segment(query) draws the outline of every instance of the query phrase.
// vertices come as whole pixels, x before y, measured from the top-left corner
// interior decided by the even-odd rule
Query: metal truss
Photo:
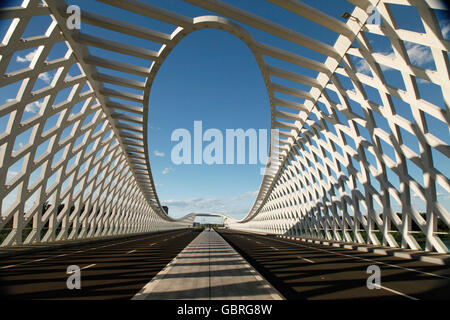
[[[338,38],[333,46],[221,1],[211,0],[184,0],[221,16],[188,17],[135,0],[96,0],[102,3],[175,26],[172,33],[164,33],[121,20],[119,16],[107,16],[81,10],[82,22],[106,30],[161,44],[159,52],[66,28],[67,6],[63,0],[28,0],[20,7],[2,9],[0,17],[9,27],[0,46],[0,86],[15,88],[17,94],[0,107],[0,117],[8,120],[0,135],[0,178],[5,187],[0,190],[2,246],[181,228],[193,223],[196,214],[177,220],[168,217],[160,205],[150,167],[147,133],[150,91],[157,72],[167,56],[186,35],[204,28],[219,29],[238,36],[252,51],[265,82],[271,106],[271,127],[280,130],[280,138],[270,149],[280,160],[273,175],[268,168],[253,207],[242,221],[225,217],[228,227],[252,231],[302,236],[441,252],[449,252],[442,239],[449,236],[450,214],[437,198],[441,192],[450,193],[449,166],[436,165],[436,157],[449,158],[449,145],[430,124],[429,119],[448,127],[450,95],[449,56],[450,42],[444,38],[434,10],[447,10],[443,2],[431,0],[348,0],[355,7],[345,23],[298,0],[267,0],[275,5],[336,33]],[[320,62],[276,46],[258,42],[247,29],[265,33],[321,54],[326,60]],[[390,5],[414,6],[417,10],[424,28],[423,33],[400,29],[391,10]],[[51,21],[44,34],[28,38],[22,36],[30,20],[38,16],[49,16]],[[434,70],[415,64],[408,52],[411,46],[428,50]],[[36,48],[27,68],[9,71],[10,62],[19,52]],[[437,87],[442,95],[443,107],[421,96],[420,86],[423,81]],[[109,59],[108,51],[149,61],[147,67]],[[268,57],[315,72],[315,77],[266,63]],[[388,55],[374,51],[370,36],[380,37],[392,46],[393,54]],[[385,73],[386,69],[397,71],[404,85],[401,89],[393,85]],[[61,44],[67,46],[66,55],[50,59],[52,48]],[[118,71],[143,78],[139,81],[102,72],[98,69]],[[34,91],[36,81],[49,74],[53,75],[47,86]],[[292,81],[308,88],[303,90],[277,83],[276,78]],[[367,24],[374,7],[382,24]],[[39,113],[28,119],[25,111],[35,105],[41,106]],[[133,89],[139,93],[107,88],[108,84]],[[102,48],[103,56],[92,55],[88,47]],[[424,204],[425,211],[420,213],[415,203],[416,198]],[[16,143],[17,138],[30,137],[26,145]],[[49,119],[58,120],[56,128],[47,126]],[[10,168],[19,163],[23,170],[14,173]],[[304,101],[279,98],[279,93]],[[400,111],[396,101],[404,103]],[[118,103],[114,98],[131,102]],[[373,100],[373,91],[380,98]]]

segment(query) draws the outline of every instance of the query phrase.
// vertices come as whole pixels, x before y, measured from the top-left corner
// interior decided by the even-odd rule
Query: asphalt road
[[[450,299],[450,268],[417,261],[344,249],[240,232],[219,230],[220,234],[287,299],[308,299],[317,300],[353,299],[414,300],[439,299]],[[198,232],[191,230],[181,230],[164,233],[151,234],[81,245],[76,247],[62,248],[49,251],[0,259],[0,297],[4,299],[130,299],[176,256],[183,249],[197,236]],[[78,265],[81,270],[81,290],[69,290],[65,284],[68,278],[67,269],[69,265]],[[367,268],[372,265],[380,266],[381,273],[381,289],[368,290],[366,283],[368,278]]]
[[[181,230],[155,234],[142,235],[130,238],[81,245],[76,247],[62,248],[49,251],[0,259],[0,298],[7,299],[130,299],[199,234],[195,230]],[[81,289],[68,290],[66,283],[68,278],[67,269],[69,265],[78,265],[81,270]]]
[[[233,231],[218,230],[220,234],[287,299],[329,300],[346,299],[407,300],[450,299],[450,268],[422,262],[415,260],[408,260],[390,256],[385,256],[340,248],[333,247],[277,238],[272,236],[264,236]],[[381,278],[380,289],[369,290],[367,286],[367,279],[371,274],[367,273],[367,268],[372,265],[379,266]]]

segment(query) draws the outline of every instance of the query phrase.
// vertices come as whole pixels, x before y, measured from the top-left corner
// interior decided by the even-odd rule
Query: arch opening
[[[195,211],[203,211],[226,214],[241,219],[247,214],[257,193],[262,176],[260,174],[265,167],[264,156],[260,156],[261,151],[267,152],[270,133],[270,104],[266,85],[264,81],[262,60],[255,61],[255,56],[250,47],[251,41],[242,41],[234,35],[215,28],[207,27],[191,33],[178,43],[164,61],[154,77],[148,99],[148,140],[147,145],[152,165],[152,172],[161,204],[170,208],[169,213],[171,217],[178,218]],[[172,158],[172,152],[183,139],[171,141],[172,134],[179,129],[189,132],[189,142],[183,145],[189,148],[190,158],[179,152],[189,163],[176,164],[177,160]],[[238,138],[234,139],[233,157],[226,153],[231,150],[231,131],[237,132],[238,128],[249,134],[245,139],[244,163],[238,163],[242,160]],[[195,155],[196,151],[200,150],[200,159]],[[256,61],[260,68],[255,68]],[[192,189],[194,180],[196,188]],[[227,139],[227,129],[230,134]]]

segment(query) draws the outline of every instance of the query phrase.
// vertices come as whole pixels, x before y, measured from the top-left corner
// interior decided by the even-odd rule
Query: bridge
[[[450,232],[449,108],[450,104],[450,20],[445,0],[337,0],[341,12],[330,10],[321,1],[267,0],[263,11],[244,1],[194,0],[165,1],[123,0],[18,0],[0,4],[0,139],[0,283],[2,296],[19,299],[89,298],[106,299],[404,299],[448,299],[450,295]],[[270,106],[271,152],[252,206],[242,220],[228,213],[191,213],[179,218],[168,214],[160,200],[150,162],[151,91],[157,74],[173,50],[189,35],[204,29],[217,29],[236,37],[250,50],[264,81]],[[209,231],[192,227],[196,217],[222,217],[224,227]],[[286,16],[308,23],[309,28],[294,28],[278,18]],[[381,281],[370,287],[369,276],[381,270]],[[81,289],[77,287],[76,275],[81,275]],[[162,33],[160,24],[170,27]],[[126,18],[139,17],[139,23]]]

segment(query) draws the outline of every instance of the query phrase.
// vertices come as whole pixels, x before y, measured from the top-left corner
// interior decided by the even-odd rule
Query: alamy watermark
[[[171,142],[177,142],[171,151],[171,160],[173,164],[178,165],[184,164],[188,165],[192,164],[221,165],[225,164],[230,165],[236,164],[241,165],[246,164],[255,165],[259,163],[265,166],[261,170],[261,174],[272,175],[275,173],[280,161],[277,151],[278,149],[276,145],[279,141],[279,129],[270,129],[270,139],[271,141],[270,156],[268,143],[269,129],[257,129],[252,128],[245,130],[241,128],[237,129],[226,129],[224,134],[221,130],[214,128],[210,128],[204,131],[202,121],[194,121],[193,135],[189,129],[179,128],[172,132],[171,137]],[[268,170],[264,169],[266,164],[270,164]]]
[[[81,10],[79,6],[75,5],[71,5],[67,7],[66,13],[69,15],[66,21],[66,25],[69,30],[80,30],[81,28]]]
[[[369,15],[369,17],[366,22],[366,24],[382,25],[381,24],[381,15],[377,8],[374,6],[370,5],[367,9],[366,11]]]
[[[67,267],[67,269],[66,273],[70,275],[66,281],[66,285],[69,290],[77,289],[77,290],[81,289],[81,270],[79,266],[75,265],[71,265]]]
[[[375,265],[371,265],[367,267],[366,273],[370,275],[367,280],[366,284],[368,289],[370,290],[377,289],[381,289],[381,271],[379,266]]]

